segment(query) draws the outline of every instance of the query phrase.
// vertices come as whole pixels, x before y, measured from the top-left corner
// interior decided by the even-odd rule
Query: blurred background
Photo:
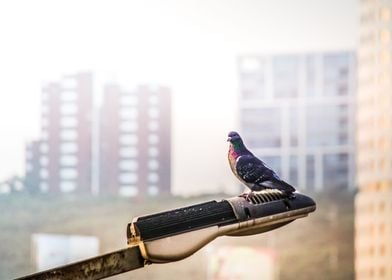
[[[392,279],[392,63],[391,58],[392,0],[309,0],[287,1],[277,0],[207,1],[181,0],[113,1],[0,1],[0,129],[2,137],[0,143],[0,279],[7,279],[125,247],[126,243],[125,228],[133,217],[213,199],[220,199],[241,193],[244,189],[232,175],[227,160],[227,133],[232,130],[239,131],[250,149],[276,171],[284,179],[315,199],[319,208],[316,212],[285,227],[258,236],[235,238],[220,238],[184,261],[162,265],[152,265],[111,279],[172,279],[175,272],[182,279],[384,279]]]

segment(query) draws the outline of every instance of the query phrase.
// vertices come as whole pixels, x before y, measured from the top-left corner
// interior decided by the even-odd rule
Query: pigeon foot
[[[296,197],[295,193],[291,192],[287,193],[286,192],[287,198],[291,200],[291,199],[295,199]]]
[[[246,199],[246,200],[250,200],[254,195],[253,191],[249,191],[251,192],[241,194],[241,195],[238,196],[241,197],[242,197]]]

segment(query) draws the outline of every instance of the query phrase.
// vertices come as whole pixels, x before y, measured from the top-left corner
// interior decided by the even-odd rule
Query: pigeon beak
[[[231,141],[231,137],[228,137],[227,140],[227,142],[230,142]]]

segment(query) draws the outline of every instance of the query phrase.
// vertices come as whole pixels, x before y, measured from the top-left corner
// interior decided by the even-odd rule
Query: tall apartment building
[[[392,25],[392,0],[374,1],[365,0],[360,2],[360,40],[358,54],[358,86],[357,109],[357,178],[358,192],[355,202],[355,265],[356,279],[392,279],[392,79],[392,43],[391,39]]]
[[[105,87],[100,119],[100,192],[118,193],[123,195],[134,196],[169,194],[171,182],[171,93],[167,88],[161,87],[154,88],[145,86],[140,87],[133,91],[125,91],[117,85],[113,84]]]
[[[243,56],[239,58],[238,63],[240,82],[240,91],[239,102],[241,131],[249,147],[271,167],[276,170],[284,179],[301,189],[345,189],[354,187],[354,100],[356,71],[355,54],[349,51],[291,55]]]
[[[91,188],[91,143],[92,101],[92,75],[89,73],[80,73],[80,74],[65,76],[60,81],[47,84],[43,89],[42,98],[42,109],[40,151],[39,165],[40,183],[40,189],[45,192],[70,192],[74,191],[83,192],[90,192]]]

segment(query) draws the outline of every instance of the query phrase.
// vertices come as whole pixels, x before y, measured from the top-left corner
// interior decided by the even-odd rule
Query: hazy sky
[[[226,158],[227,144],[225,140],[227,132],[237,128],[237,110],[236,102],[238,91],[236,64],[236,56],[242,54],[318,51],[329,50],[354,49],[357,41],[357,0],[236,0],[199,0],[81,1],[39,1],[8,1],[2,0],[0,7],[0,181],[15,173],[24,174],[24,146],[26,142],[39,136],[40,96],[42,86],[45,82],[58,79],[63,75],[88,70],[95,74],[98,90],[105,81],[115,81],[129,89],[141,83],[163,84],[172,88],[174,105],[173,120],[173,189],[176,193],[193,193],[233,188],[235,181],[230,173]]]

